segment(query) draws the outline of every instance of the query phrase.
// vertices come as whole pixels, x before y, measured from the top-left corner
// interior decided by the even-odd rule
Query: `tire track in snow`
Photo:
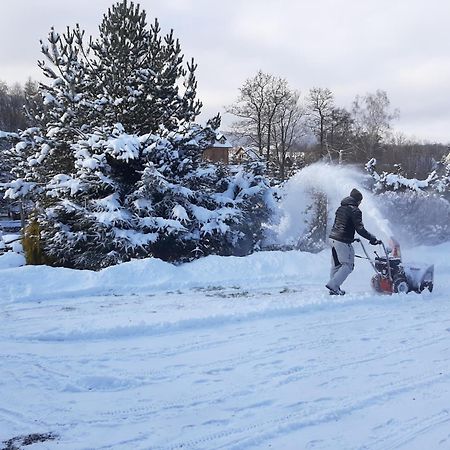
[[[410,382],[416,378],[412,377],[407,381],[395,383],[393,387],[375,395],[368,395],[355,401],[349,401],[335,408],[330,408],[324,411],[306,416],[303,412],[299,412],[281,416],[271,420],[260,421],[245,427],[235,427],[229,430],[209,434],[201,438],[187,441],[180,441],[172,445],[151,447],[154,450],[203,449],[208,450],[212,449],[243,450],[263,444],[281,434],[290,433],[308,427],[316,426],[340,419],[344,416],[349,415],[377,403],[385,402],[393,398],[419,389],[428,388],[437,384],[447,384],[450,380],[450,374],[445,376],[424,376],[420,381]],[[450,421],[450,417],[436,419],[427,418],[428,423],[425,429]],[[239,435],[252,433],[253,435],[258,429],[258,436],[250,438],[240,438]],[[404,442],[400,440],[389,447],[383,446],[383,450],[389,448],[396,448]],[[215,443],[224,438],[228,438],[226,442]],[[406,439],[405,443],[412,439],[414,435]],[[384,444],[391,445],[385,440]],[[208,443],[207,447],[200,446]],[[232,436],[236,437],[229,442]],[[444,414],[448,414],[448,410]]]
[[[279,341],[273,343],[273,346],[261,350],[252,348],[245,353],[240,353],[235,357],[223,359],[218,359],[206,364],[198,363],[192,366],[184,365],[178,365],[175,367],[165,367],[158,371],[151,370],[150,376],[156,376],[164,374],[166,379],[170,378],[172,373],[172,381],[191,374],[187,372],[180,372],[181,369],[185,368],[197,371],[206,371],[213,367],[217,370],[226,370],[231,367],[237,367],[242,364],[251,362],[255,367],[278,355],[303,349],[314,350],[323,348],[324,343],[313,340],[300,341],[296,344],[279,345]],[[363,359],[354,358],[349,361],[336,363],[334,366],[329,366],[324,370],[313,369],[321,366],[321,362],[309,366],[309,370],[304,367],[296,369],[289,369],[271,373],[269,377],[293,376],[294,378],[285,380],[285,382],[294,381],[298,379],[313,375],[320,375],[326,372],[353,366],[382,359],[395,354],[414,351],[437,343],[444,342],[447,338],[438,334],[420,339],[416,337],[415,345],[405,348],[404,344],[393,348],[388,348],[384,347],[382,354],[370,355]],[[186,351],[199,351],[213,348],[218,344],[228,343],[230,342],[237,343],[231,336],[228,341],[222,340],[213,342],[213,345],[201,345],[193,347]],[[392,330],[388,329],[386,334],[393,334],[414,329],[416,325],[411,325]],[[236,335],[239,339],[250,339],[257,340],[262,333],[257,334],[253,333],[244,336]],[[176,348],[172,348],[171,356],[180,356]],[[297,372],[301,372],[300,378],[295,378]],[[141,358],[147,358],[144,352]],[[379,331],[372,333],[379,335]]]
[[[340,338],[340,331],[345,328],[357,329],[350,336],[369,338],[381,337],[380,346],[391,343],[396,334],[414,336],[414,347],[409,341],[401,345],[397,342],[380,350],[372,346],[373,354],[365,358],[356,357],[350,352],[341,355],[345,359],[338,365],[332,355],[309,362],[307,367],[297,367],[291,363],[291,373],[281,370],[276,373],[276,377],[285,377],[294,374],[293,378],[285,380],[295,388],[297,381],[303,378],[299,375],[313,379],[326,374],[332,375],[342,369],[355,368],[399,353],[412,352],[435,344],[442,346],[443,338],[441,329],[448,322],[442,313],[432,320],[418,316],[418,320],[403,326],[402,310],[393,315],[391,309],[380,314],[363,314],[369,322],[373,320],[375,324],[384,323],[380,328],[361,331],[364,326],[361,315],[350,319],[327,320],[337,312],[341,313],[344,308],[352,315],[355,311],[354,306],[367,306],[367,302],[356,302],[352,304],[345,304],[328,307],[315,318],[315,314],[321,309],[302,310],[295,314],[275,315],[245,320],[239,320],[239,329],[230,334],[231,327],[236,327],[236,323],[222,323],[218,328],[201,326],[197,328],[176,330],[160,336],[162,340],[170,337],[171,345],[158,344],[156,349],[150,347],[156,344],[151,339],[146,346],[140,348],[136,341],[118,339],[113,333],[106,339],[99,343],[88,340],[89,346],[102,345],[106,352],[103,356],[105,365],[110,359],[116,368],[147,358],[159,357],[158,366],[166,365],[157,372],[167,376],[167,386],[184,377],[193,379],[196,367],[192,361],[188,364],[174,364],[172,361],[191,352],[196,355],[203,351],[208,352],[215,359],[196,366],[202,372],[212,369],[218,372],[231,366],[240,367],[252,364],[264,364],[266,368],[260,373],[245,367],[254,377],[249,384],[243,386],[225,379],[221,374],[217,375],[223,382],[223,388],[205,391],[197,390],[178,397],[176,401],[162,401],[157,395],[154,402],[147,402],[146,406],[138,406],[120,411],[113,408],[109,409],[110,415],[100,414],[107,409],[104,405],[99,405],[97,411],[93,411],[92,416],[81,419],[79,423],[104,429],[110,426],[119,426],[124,417],[131,423],[150,424],[156,416],[160,416],[169,423],[185,414],[195,414],[197,408],[220,408],[223,402],[228,407],[231,399],[239,395],[246,401],[240,403],[241,409],[262,408],[264,404],[255,401],[255,394],[260,395],[273,389],[274,384],[263,384],[265,380],[270,380],[273,374],[272,368],[274,359],[278,357],[282,360],[294,359],[291,355],[306,348],[318,354],[321,348],[327,348],[329,336],[322,336],[329,329],[337,329],[332,337],[334,345],[338,344],[345,347],[347,342],[351,343],[349,336]],[[275,416],[274,420],[257,420],[242,427],[234,426],[237,421],[231,421],[230,429],[226,430],[227,424],[221,426],[222,431],[220,439],[209,429],[197,439],[187,439],[188,442],[201,442],[205,439],[228,450],[232,445],[237,449],[245,443],[249,446],[253,445],[249,436],[255,429],[275,433],[280,429],[289,432],[290,427],[295,431],[300,422],[300,429],[315,421],[319,424],[329,422],[327,414],[336,417],[352,414],[352,412],[365,407],[362,403],[365,398],[369,406],[371,399],[378,399],[370,394],[379,391],[380,396],[384,392],[389,400],[389,393],[394,394],[392,382],[386,383],[385,376],[364,395],[360,395],[353,403],[342,403],[340,398],[337,406],[334,397],[320,403],[313,401],[308,403],[308,412],[304,410],[285,415],[274,409]],[[223,347],[238,346],[247,341],[255,341],[255,345],[230,357],[221,357]],[[60,361],[72,366],[80,374],[94,367],[90,364],[80,367],[80,355],[77,359],[62,357]],[[130,341],[134,347],[131,359],[117,354],[117,348],[130,346]],[[58,341],[59,350],[70,352],[76,341]],[[271,326],[277,317],[280,328],[271,331],[260,325],[262,320],[268,320]],[[149,373],[137,369],[129,372],[124,371],[121,376],[131,378]],[[192,342],[193,333],[206,329],[200,339],[210,340],[206,343]],[[413,385],[415,378],[401,380],[404,386]],[[431,328],[425,337],[415,330]],[[94,352],[86,354],[94,361],[99,357]],[[45,347],[45,344],[55,345],[51,342],[30,343]],[[132,385],[128,391],[130,399],[135,392]],[[302,317],[303,328],[295,322]],[[308,337],[310,330],[315,330],[316,334],[312,337]],[[225,334],[226,338],[214,336],[218,332]],[[130,336],[139,339],[154,335]],[[287,323],[295,324],[288,329],[283,329]],[[116,412],[122,412],[122,418],[115,416]],[[261,343],[260,339],[266,337],[268,342]],[[57,377],[58,372],[46,374]],[[227,437],[231,437],[224,443],[219,443]],[[229,430],[238,430],[233,434],[229,434]],[[198,397],[199,392],[204,392],[203,397]],[[163,347],[166,354],[159,353]],[[251,330],[243,334],[242,329]],[[173,347],[174,342],[182,343]],[[26,364],[24,358],[20,364]],[[300,337],[297,342],[291,342]],[[413,320],[410,313],[409,320]],[[76,421],[69,421],[75,425]]]
[[[29,340],[54,342],[67,341],[103,340],[144,336],[154,336],[186,331],[196,330],[251,321],[303,314],[324,309],[338,309],[342,307],[379,301],[379,296],[367,297],[367,292],[362,296],[358,293],[350,295],[345,299],[341,298],[330,300],[329,296],[324,293],[322,288],[312,287],[307,292],[309,298],[314,299],[302,304],[277,307],[269,306],[262,310],[252,310],[245,312],[234,311],[216,316],[198,317],[175,321],[155,322],[144,325],[118,326],[112,328],[89,330],[74,330],[70,332],[44,332],[22,336],[18,338],[14,335],[6,336],[10,340],[22,341]],[[121,313],[132,304],[137,304],[148,308],[152,306],[144,302],[139,296],[127,297],[104,297],[95,298],[96,311],[89,310],[88,315],[103,317],[102,304],[106,301],[109,307],[116,308],[115,314]],[[304,299],[303,285],[299,285],[296,291],[282,294],[279,287],[275,288],[275,292],[258,289],[250,290],[250,296],[256,300],[259,296],[263,299],[265,295],[282,299],[299,295]],[[77,310],[84,305],[89,309],[90,304],[82,298],[80,303],[70,302],[68,309],[74,308],[72,318],[76,317]],[[22,308],[12,303],[8,308],[8,313],[12,314],[25,311],[36,312],[33,308]],[[46,319],[45,310],[46,305],[37,305],[40,317]],[[78,316],[81,323],[85,325],[86,311],[80,310]],[[53,313],[61,311],[61,303],[48,305],[49,309],[58,308]],[[212,299],[203,293],[203,301],[208,302]],[[179,299],[179,294],[173,296]],[[79,305],[75,309],[73,305]],[[153,311],[143,311],[148,313]]]
[[[444,409],[438,413],[424,419],[423,417],[419,418],[412,424],[401,428],[389,433],[378,439],[367,444],[371,450],[392,450],[400,448],[411,442],[420,435],[437,427],[450,423],[450,410]]]
[[[125,409],[112,411],[108,411],[106,414],[111,416],[132,414],[138,412],[140,417],[145,418],[146,415],[153,415],[159,411],[162,413],[166,410],[175,409],[188,411],[194,407],[198,407],[218,405],[236,397],[240,389],[242,392],[242,386],[235,384],[228,383],[226,394],[222,389],[207,392],[202,396],[196,395],[194,400],[191,393],[185,396],[178,396],[177,402],[156,402],[151,405],[137,409]],[[436,339],[436,336],[432,336],[423,339],[413,347],[404,348],[400,347],[386,351],[376,357],[361,359],[355,359],[346,363],[333,366],[323,366],[321,361],[315,367],[321,367],[320,370],[309,370],[301,369],[303,372],[300,378],[319,378],[320,375],[342,369],[342,367],[356,366],[372,361],[385,358],[393,354],[398,353],[412,351],[442,342],[444,338]],[[264,387],[260,386],[250,386],[250,391],[257,390],[262,395],[266,391],[272,390],[273,386]],[[375,388],[380,389],[392,388],[392,384],[390,381],[387,385],[380,384]],[[273,353],[269,351],[266,357],[273,357]],[[402,328],[406,329],[413,329],[415,325]],[[295,383],[296,379],[290,379],[288,383]],[[219,361],[216,360],[214,364],[217,368]],[[205,365],[199,367],[200,370],[204,369]],[[416,376],[410,380],[412,381],[416,380]],[[182,378],[182,376],[177,376],[177,378]],[[268,378],[273,377],[270,374]],[[265,378],[267,374],[262,377]]]

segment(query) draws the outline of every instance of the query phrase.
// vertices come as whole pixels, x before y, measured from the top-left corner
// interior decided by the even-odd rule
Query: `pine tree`
[[[195,98],[197,85],[194,73],[197,67],[193,61],[184,68],[180,45],[178,40],[173,37],[173,30],[162,38],[161,31],[157,18],[148,31],[145,11],[141,11],[139,5],[130,4],[125,0],[109,9],[100,26],[100,36],[91,46],[95,58],[92,63],[94,73],[98,80],[98,97],[102,97],[102,106],[104,123],[119,122],[128,130],[135,133],[150,132],[156,133],[161,125],[173,131],[184,121],[193,121],[200,111],[201,103]],[[178,81],[184,77],[185,94],[179,93]]]
[[[16,149],[22,156],[21,172],[18,179],[11,183],[8,195],[13,198],[31,194],[36,202],[36,216],[43,258],[57,265],[96,269],[135,258],[153,256],[172,261],[183,261],[207,254],[244,254],[254,250],[261,238],[261,223],[266,217],[269,186],[257,165],[241,170],[202,162],[203,151],[215,140],[220,121],[218,116],[202,126],[193,123],[202,105],[196,98],[195,62],[191,62],[184,69],[180,45],[171,32],[163,38],[157,21],[147,30],[145,11],[124,0],[109,9],[100,26],[100,37],[85,44],[83,32],[78,25],[61,36],[52,28],[46,44],[42,43],[42,51],[47,60],[38,63],[50,82],[39,85],[43,100],[31,113],[39,125],[24,132]]]

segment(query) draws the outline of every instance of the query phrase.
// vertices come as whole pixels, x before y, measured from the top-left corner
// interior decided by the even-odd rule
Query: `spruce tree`
[[[202,105],[196,98],[195,62],[191,61],[184,69],[180,45],[171,32],[162,38],[157,19],[148,30],[145,12],[131,2],[122,0],[107,11],[99,28],[99,37],[86,43],[84,33],[78,25],[61,35],[52,29],[42,51],[47,60],[38,63],[49,82],[39,85],[43,102],[31,112],[38,122],[38,126],[24,131],[16,149],[22,156],[22,172],[7,192],[11,198],[31,192],[36,203],[36,218],[40,234],[40,244],[46,260],[56,265],[96,269],[135,258],[153,256],[172,261],[183,261],[207,254],[244,254],[253,250],[261,239],[261,223],[267,216],[267,196],[270,189],[259,167],[236,168],[210,164],[202,160],[203,150],[215,141],[220,120],[218,116],[203,126],[194,123]]]

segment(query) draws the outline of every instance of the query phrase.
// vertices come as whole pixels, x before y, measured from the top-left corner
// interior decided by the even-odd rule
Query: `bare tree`
[[[233,124],[233,130],[237,135],[246,139],[249,144],[257,147],[259,152],[260,156],[265,156],[269,161],[272,145],[273,127],[280,107],[289,93],[289,88],[286,80],[260,71],[254,77],[246,80],[241,88],[237,102],[227,107],[227,111],[240,119]]]
[[[278,119],[284,104],[288,100],[291,95],[287,82],[285,79],[273,77],[272,81],[268,87],[268,100],[265,104],[266,134],[266,160],[270,162],[272,149],[272,137],[275,123]]]
[[[239,90],[239,94],[237,102],[227,107],[226,110],[240,119],[233,124],[233,131],[241,137],[246,139],[248,143],[257,147],[261,156],[263,155],[266,123],[265,117],[266,111],[266,104],[268,100],[268,88],[274,77],[259,70],[255,77],[247,79]]]
[[[273,162],[278,168],[281,180],[284,181],[286,177],[289,160],[289,154],[292,149],[306,133],[304,120],[305,112],[299,103],[300,94],[296,91],[291,91],[286,94],[283,101],[279,106],[276,119],[273,125],[273,133],[274,149]]]
[[[337,160],[340,164],[349,159],[349,155],[354,151],[354,144],[353,123],[350,112],[343,108],[336,107],[332,109],[329,129],[326,138],[326,149],[330,160]]]
[[[321,156],[325,156],[327,154],[326,143],[326,135],[330,128],[332,120],[332,116],[334,105],[334,98],[332,92],[326,88],[319,88],[315,87],[310,89],[307,101],[308,116],[309,118],[308,122],[311,129],[319,143]]]
[[[362,97],[357,96],[353,102],[352,115],[357,148],[362,158],[366,160],[376,155],[377,151],[380,150],[382,142],[387,138],[391,128],[391,122],[395,119],[399,117],[399,110],[390,111],[390,101],[385,91],[381,90],[377,90],[374,94],[369,93]]]

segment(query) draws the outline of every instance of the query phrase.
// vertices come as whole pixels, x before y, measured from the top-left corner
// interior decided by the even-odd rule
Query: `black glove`
[[[369,243],[372,245],[377,245],[381,243],[381,241],[374,237],[373,238],[369,240]]]

